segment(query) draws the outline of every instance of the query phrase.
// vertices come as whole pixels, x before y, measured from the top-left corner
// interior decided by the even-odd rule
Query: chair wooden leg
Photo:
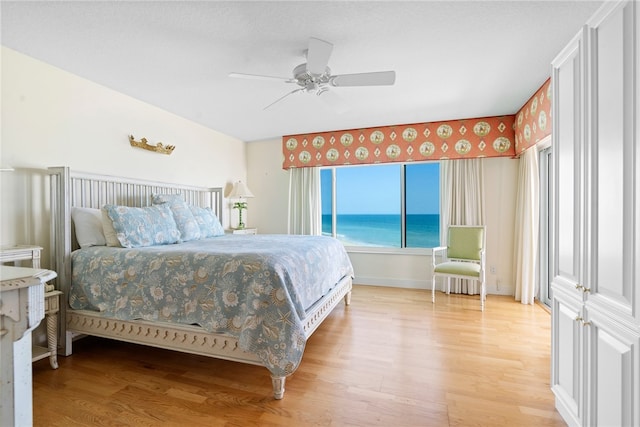
[[[435,303],[435,293],[436,281],[436,277],[434,276],[432,276],[432,303]]]

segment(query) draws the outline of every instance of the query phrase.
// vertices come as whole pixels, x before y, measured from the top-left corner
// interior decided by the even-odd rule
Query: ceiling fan
[[[293,70],[293,78],[288,78],[251,74],[233,72],[229,74],[230,77],[251,79],[272,80],[296,84],[300,87],[293,90],[266,106],[265,110],[284,99],[290,95],[303,92],[316,94],[335,108],[339,110],[344,110],[341,99],[329,90],[333,87],[394,85],[395,81],[395,71],[385,71],[350,74],[332,75],[328,64],[333,48],[333,44],[317,38],[311,37],[309,41],[306,57],[307,62],[297,66]]]

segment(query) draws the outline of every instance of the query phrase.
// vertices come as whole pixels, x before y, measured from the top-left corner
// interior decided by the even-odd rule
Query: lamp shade
[[[227,197],[231,199],[238,198],[251,198],[255,196],[252,193],[248,188],[244,182],[238,180],[234,186],[231,192]]]

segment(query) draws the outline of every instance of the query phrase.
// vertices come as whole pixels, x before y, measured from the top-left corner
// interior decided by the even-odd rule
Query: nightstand
[[[31,348],[32,344],[32,332],[40,323],[44,316],[44,286],[46,281],[54,279],[57,275],[54,271],[32,268],[0,265],[0,300],[2,300],[2,309],[0,313],[0,374],[1,381],[0,392],[1,409],[0,414],[0,425],[7,426],[28,426],[33,425]]]
[[[7,262],[13,262],[23,260],[31,260],[32,268],[40,268],[40,254],[43,248],[38,246],[30,245],[17,245],[13,246],[6,246],[0,247],[0,264]]]
[[[58,369],[57,356],[58,330],[58,314],[60,306],[60,295],[63,293],[54,289],[52,285],[45,283],[45,314],[47,333],[47,347],[34,346],[32,350],[32,361],[36,361],[48,357],[52,369]],[[19,261],[31,261],[32,268],[40,269],[40,255],[43,247],[31,245],[17,245],[15,246],[4,246],[0,248],[0,264]]]
[[[258,234],[257,228],[246,228],[242,229],[232,229],[224,231],[228,234],[249,235],[254,235]]]

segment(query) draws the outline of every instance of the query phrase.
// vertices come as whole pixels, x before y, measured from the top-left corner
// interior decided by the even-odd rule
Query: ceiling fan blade
[[[307,71],[312,74],[321,75],[325,73],[334,45],[330,43],[313,37],[309,39],[309,45],[307,53]]]
[[[333,76],[330,80],[330,84],[337,87],[358,86],[394,85],[395,81],[395,71],[384,71],[380,72],[361,73],[339,75]]]
[[[301,89],[296,89],[290,92],[279,98],[270,104],[263,108],[263,110],[266,110],[273,106],[275,104],[281,101],[290,95],[295,93],[300,92],[306,90],[303,88],[299,88]]]
[[[232,72],[228,75],[229,77],[238,78],[250,79],[269,80],[273,80],[282,82],[282,81],[286,82],[290,82],[292,78],[287,78],[272,76],[261,75],[249,74]]]
[[[349,107],[343,98],[337,94],[333,91],[329,90],[326,90],[318,94],[322,101],[334,111],[339,114],[346,113],[349,109]]]

